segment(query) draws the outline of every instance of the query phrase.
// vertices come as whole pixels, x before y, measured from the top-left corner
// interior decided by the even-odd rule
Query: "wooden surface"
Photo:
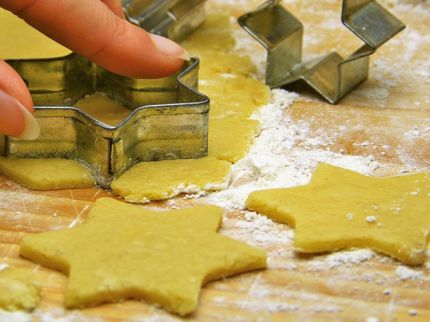
[[[265,221],[251,231],[240,212],[227,212],[221,233],[263,248],[268,252],[269,269],[211,283],[203,288],[199,308],[188,320],[210,321],[364,321],[372,316],[383,321],[430,321],[430,260],[425,267],[405,268],[398,262],[384,256],[376,255],[366,261],[332,265],[326,255],[305,257],[295,254],[291,242],[292,230],[286,226]],[[387,44],[372,58],[371,75],[370,79],[336,106],[329,105],[310,93],[303,94],[286,112],[293,122],[306,122],[311,130],[310,135],[324,136],[326,143],[303,148],[332,151],[361,156],[372,156],[384,166],[374,171],[376,175],[396,174],[401,172],[430,170],[430,62],[427,56],[430,49],[430,36],[425,36],[430,28],[430,2],[416,0],[394,5],[393,12],[409,26],[407,30]],[[71,312],[62,310],[63,293],[68,277],[18,258],[19,242],[25,234],[72,227],[84,219],[94,200],[109,193],[95,189],[42,192],[30,191],[0,176],[0,263],[33,269],[42,284],[42,303],[32,315],[34,321],[47,321],[67,317],[66,321],[173,321],[179,318],[142,302],[130,301]],[[340,24],[340,1],[288,1],[287,5],[306,25],[305,52],[309,55],[335,48],[343,54],[356,48],[357,42]],[[252,7],[252,2],[240,1],[241,5],[221,5],[211,1],[208,10],[229,10],[236,15]],[[177,204],[193,202],[178,198]],[[397,1],[384,1],[385,5],[390,6]],[[408,278],[399,273],[406,270]],[[162,202],[156,206],[168,206]]]

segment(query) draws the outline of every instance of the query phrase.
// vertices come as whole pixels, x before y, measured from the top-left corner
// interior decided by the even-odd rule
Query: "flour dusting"
[[[33,314],[38,318],[38,321],[43,322],[102,322],[104,319],[93,317],[87,317],[82,314],[78,311],[66,311],[60,308],[56,308],[51,310],[47,312],[38,310]]]
[[[31,315],[27,314],[28,313],[18,311],[12,312],[5,311],[0,309],[0,322],[31,322],[32,320]]]
[[[398,277],[402,280],[404,280],[413,279],[411,280],[422,278],[423,276],[423,272],[414,270],[406,266],[402,266],[404,265],[397,267],[396,271],[395,272],[397,276]]]
[[[330,138],[322,133],[316,134],[310,131],[308,123],[304,121],[294,122],[285,112],[299,95],[282,89],[273,89],[272,94],[272,101],[252,117],[260,121],[261,131],[253,146],[245,157],[232,166],[232,176],[231,183],[228,189],[214,193],[204,199],[208,202],[229,209],[244,209],[247,196],[253,191],[257,190],[296,186],[307,184],[317,164],[323,162],[356,171],[365,174],[371,174],[381,166],[371,155],[366,157],[346,155],[328,150],[324,150],[318,147],[326,145]]]
[[[353,250],[334,253],[326,256],[323,260],[313,260],[309,261],[307,271],[321,271],[334,268],[343,265],[357,264],[369,260],[375,256],[375,252],[371,250],[367,249],[356,249],[358,250]]]
[[[5,263],[0,263],[0,272],[10,267],[9,266],[9,265]]]

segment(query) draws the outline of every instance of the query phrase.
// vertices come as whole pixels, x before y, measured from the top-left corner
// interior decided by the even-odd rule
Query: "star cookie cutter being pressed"
[[[6,60],[25,80],[31,93],[35,106],[35,115],[41,127],[40,137],[32,142],[0,135],[0,155],[24,158],[60,158],[77,160],[90,168],[100,186],[108,187],[111,180],[139,161],[151,161],[164,159],[197,158],[207,155],[207,142],[209,98],[197,91],[199,61],[195,58],[185,64],[182,70],[174,76],[153,80],[128,78],[111,73],[96,66],[79,55],[73,53],[64,57],[28,60]],[[73,106],[80,98],[95,92],[100,92],[122,103],[131,110],[129,115],[116,126],[107,125]]]
[[[129,21],[139,26],[152,33],[164,36],[174,40],[181,40],[204,22],[206,16],[204,5],[207,0],[122,0],[123,8],[126,16]]]
[[[238,22],[246,31],[265,47],[267,51],[266,74],[266,83],[271,87],[283,87],[289,84],[302,80],[332,104],[336,103],[352,90],[368,78],[369,70],[369,57],[382,45],[403,29],[406,26],[374,0],[343,0],[341,19],[344,25],[364,42],[363,46],[346,58],[341,57],[336,51],[308,61],[302,61],[303,24],[280,4],[280,0],[272,0],[264,3],[254,11],[239,17]]]

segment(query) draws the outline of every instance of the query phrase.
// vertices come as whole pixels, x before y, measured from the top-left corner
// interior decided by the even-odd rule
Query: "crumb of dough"
[[[258,121],[249,119],[229,118],[222,119],[214,119],[209,121],[209,138],[208,136],[209,147],[208,156],[234,163],[243,158],[248,151],[253,142],[255,137],[259,134],[260,127]]]
[[[200,159],[169,160],[139,163],[130,169],[121,176],[112,182],[111,187],[114,193],[123,197],[129,202],[144,203],[153,200],[161,200],[173,197],[181,193],[198,194],[202,194],[206,191],[212,191],[226,189],[230,178],[231,164],[228,162],[209,157]]]
[[[22,241],[20,255],[30,260],[70,275],[65,296],[65,304],[67,308],[78,308],[127,299],[143,299],[151,303],[155,303],[174,313],[185,315],[194,311],[197,306],[201,286],[210,281],[241,273],[266,267],[266,253],[261,250],[217,233],[221,225],[223,209],[213,206],[202,206],[170,211],[152,211],[136,205],[132,205],[109,198],[101,198],[96,201],[84,223],[74,228],[37,234],[27,235]]]
[[[314,172],[309,184],[290,188],[255,191],[250,194],[247,201],[247,208],[262,213],[275,220],[295,226],[295,236],[294,245],[300,252],[315,253],[334,251],[345,248],[358,247],[370,248],[393,257],[406,264],[413,265],[420,265],[426,262],[426,252],[430,227],[430,219],[429,212],[430,172],[383,178],[366,176],[359,173],[326,164],[320,164]],[[354,220],[349,220],[344,213],[354,213]],[[368,224],[377,220],[382,225]],[[410,191],[419,191],[418,195],[411,195]],[[400,205],[401,211],[394,211]]]
[[[91,187],[95,185],[94,179],[91,175],[89,170],[76,161],[61,159],[23,159],[8,157],[0,157],[0,173],[8,177],[18,183],[31,189],[38,190],[47,190]]]
[[[40,289],[37,283],[33,281],[33,277],[31,271],[27,269],[11,268],[7,268],[7,269],[0,271],[0,308],[8,311],[17,310],[23,310],[30,311],[36,307],[40,300]]]

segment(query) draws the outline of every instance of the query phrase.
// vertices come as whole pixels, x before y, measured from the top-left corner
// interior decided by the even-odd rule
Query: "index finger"
[[[172,41],[162,37],[150,35],[142,29],[122,19],[111,11],[106,4],[98,0],[0,0],[0,6],[11,11],[48,36],[76,52],[87,57],[99,65],[113,72],[126,76],[141,78],[147,78],[162,77],[174,73],[183,65],[184,49]]]

